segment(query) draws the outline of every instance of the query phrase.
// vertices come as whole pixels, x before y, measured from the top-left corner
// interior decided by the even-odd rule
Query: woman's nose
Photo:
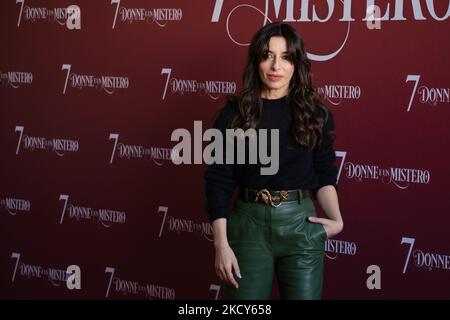
[[[271,66],[273,70],[278,70],[280,68],[279,64],[279,60],[278,58],[274,58],[273,61],[272,66]]]

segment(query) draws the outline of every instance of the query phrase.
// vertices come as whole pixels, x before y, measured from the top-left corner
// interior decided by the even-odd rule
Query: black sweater
[[[315,193],[320,188],[326,185],[333,185],[337,190],[337,171],[335,160],[334,140],[331,132],[334,128],[333,114],[328,109],[328,120],[324,128],[324,137],[321,145],[315,147],[313,151],[308,152],[304,147],[295,142],[291,132],[292,117],[285,97],[271,100],[263,99],[263,111],[256,129],[269,129],[267,136],[270,137],[270,129],[279,129],[279,171],[274,175],[260,175],[260,167],[269,167],[260,164],[258,158],[258,164],[248,164],[248,157],[245,164],[216,164],[208,165],[205,172],[206,209],[210,222],[218,218],[227,218],[231,210],[231,199],[236,186],[243,188],[278,190],[310,189]],[[225,133],[225,129],[230,127],[230,122],[237,112],[237,103],[228,102],[220,112],[213,126]]]

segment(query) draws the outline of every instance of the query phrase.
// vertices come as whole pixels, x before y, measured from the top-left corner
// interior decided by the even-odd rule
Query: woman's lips
[[[282,79],[282,76],[280,75],[267,75],[268,79],[273,82],[274,82],[278,81]]]

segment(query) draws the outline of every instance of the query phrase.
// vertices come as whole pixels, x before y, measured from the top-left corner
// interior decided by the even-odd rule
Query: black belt
[[[239,198],[245,201],[250,202],[262,202],[276,207],[278,205],[283,201],[300,201],[305,198],[312,198],[312,194],[311,190],[307,189],[283,190],[277,191],[264,189],[258,190],[246,188],[239,188]]]

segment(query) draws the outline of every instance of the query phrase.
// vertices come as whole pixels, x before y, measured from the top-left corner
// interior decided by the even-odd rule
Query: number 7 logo
[[[222,10],[223,2],[225,0],[216,0],[213,12],[211,19],[211,22],[218,22],[220,18],[220,15]]]
[[[61,70],[67,70],[67,73],[64,87],[63,92],[64,95],[66,92],[67,85],[69,77],[70,76],[71,64],[63,64]]]
[[[15,132],[20,132],[19,140],[17,146],[16,151],[16,155],[20,154],[19,153],[20,146],[21,142],[23,136],[24,126],[16,126],[15,128]]]
[[[119,138],[119,134],[114,133],[110,133],[109,138],[109,140],[115,140],[113,149],[110,160],[110,164],[112,164],[114,157],[115,152],[117,145],[117,144]]]
[[[412,251],[415,242],[415,238],[402,237],[401,242],[401,244],[403,244],[405,243],[410,245],[403,269],[403,272],[401,273],[405,274],[409,261]]]
[[[162,68],[161,73],[161,75],[166,74],[167,74],[167,77],[165,86],[162,98],[163,101],[165,98],[167,89],[169,82],[172,69],[170,68]]]
[[[158,213],[162,213],[164,215],[163,218],[161,225],[159,234],[159,238],[161,238],[161,237],[165,222],[168,210],[168,207],[163,206],[159,206],[158,209]]]
[[[12,260],[14,257],[16,260],[16,262],[13,274],[11,281],[14,282],[17,269],[18,265],[19,265],[20,257],[20,253],[12,252],[11,256]]]
[[[342,158],[341,163],[339,167],[339,169],[337,179],[337,183],[338,183],[340,178],[343,166],[345,162],[346,153],[348,153],[345,151],[335,151],[336,157],[340,157]]]
[[[221,287],[220,285],[212,284],[211,283],[209,290],[211,291],[215,291],[215,296],[214,300],[218,300],[219,299],[219,295]]]
[[[63,221],[66,209],[69,197],[69,196],[64,194],[60,194],[59,200],[64,200],[65,202],[64,201],[64,206],[61,214],[60,223],[61,225],[63,222]]]
[[[105,274],[108,273],[110,273],[110,277],[106,293],[105,298],[108,298],[111,285],[114,276],[115,270],[115,268],[110,267],[106,267],[105,270]]]
[[[416,82],[415,83],[412,94],[410,100],[407,110],[407,112],[409,112],[412,106],[412,103],[414,99],[415,94],[417,90],[418,85],[420,80],[420,75],[408,75],[406,81],[407,82],[412,81]]]
[[[26,0],[16,0],[16,4],[19,3],[21,4],[21,7],[18,20],[17,25],[18,28],[20,25],[22,13],[23,12],[24,2]]]
[[[118,12],[120,5],[120,0],[111,0],[111,4],[117,4],[116,9],[116,10],[112,26],[112,29],[115,29],[116,20]]]

